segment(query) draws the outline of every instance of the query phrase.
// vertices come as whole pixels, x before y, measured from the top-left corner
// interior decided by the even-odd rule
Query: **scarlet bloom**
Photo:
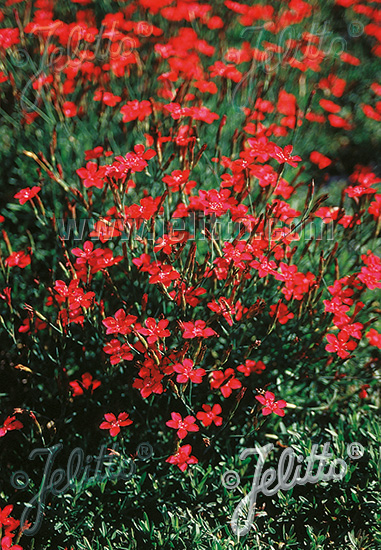
[[[325,349],[330,352],[336,352],[340,358],[344,359],[350,356],[350,351],[353,351],[357,347],[357,343],[353,340],[349,340],[349,336],[347,332],[342,331],[337,336],[333,334],[327,334],[326,337],[329,343],[326,345]]]
[[[325,110],[331,113],[336,114],[341,110],[341,107],[332,101],[330,100],[325,99],[321,99],[319,102],[320,106]]]
[[[63,104],[63,111],[64,115],[68,118],[72,118],[72,117],[76,116],[77,112],[77,108],[75,104],[73,102],[67,101]]]
[[[194,432],[199,431],[199,427],[195,423],[195,417],[189,415],[182,419],[182,417],[179,413],[173,412],[171,414],[172,420],[167,421],[166,424],[169,427],[177,429],[177,435],[179,439],[183,439],[187,436],[188,432]]]
[[[107,327],[106,334],[119,334],[125,335],[130,334],[132,330],[131,326],[137,321],[137,317],[133,315],[127,315],[123,309],[119,309],[115,314],[114,317],[108,317],[102,321],[103,325]]]
[[[18,330],[21,333],[26,333],[30,334],[31,328],[31,323],[29,318],[27,317],[28,318],[24,319],[21,325]],[[36,317],[34,320],[34,332],[37,333],[37,331],[45,329],[47,327],[47,323],[43,321]]]
[[[38,194],[38,193],[41,189],[42,188],[38,186],[34,186],[31,188],[27,187],[27,188],[22,189],[14,195],[14,198],[18,199],[20,204],[22,205],[24,204]]]
[[[234,389],[238,389],[242,387],[242,383],[237,379],[235,377],[235,372],[233,368],[228,368],[224,371],[217,370],[212,373],[212,378],[210,383],[211,389],[220,389],[222,394],[225,398],[229,397]]]
[[[297,163],[301,161],[301,157],[296,155],[292,156],[293,145],[289,145],[285,146],[284,149],[274,144],[273,146],[273,150],[269,155],[276,160],[281,164],[286,163],[293,167],[297,167]]]
[[[291,312],[289,312],[287,305],[281,302],[279,306],[275,304],[270,306],[270,316],[273,317],[277,312],[277,321],[282,325],[287,323],[290,319],[294,318],[294,314]]]
[[[183,338],[187,339],[188,338],[207,338],[213,336],[219,336],[214,330],[209,327],[206,327],[205,321],[201,320],[195,320],[197,321],[182,322],[182,326],[184,330],[183,334]]]
[[[96,147],[90,150],[86,150],[85,153],[85,160],[88,161],[93,159],[100,158],[103,154],[104,148],[101,146],[96,146]]]
[[[138,374],[140,378],[136,378],[133,383],[132,386],[140,391],[142,398],[148,398],[152,393],[159,394],[163,393],[164,389],[162,384],[162,380],[164,376],[151,359],[146,359],[144,366],[140,369]]]
[[[249,265],[254,268],[258,270],[258,275],[260,278],[265,277],[269,274],[275,275],[275,271],[277,267],[276,263],[272,260],[269,260],[265,257],[267,256],[263,256],[258,260],[251,261]]]
[[[76,172],[83,181],[83,185],[87,188],[95,187],[101,189],[102,189],[104,183],[103,179],[105,172],[105,168],[99,168],[98,170],[98,165],[94,162],[89,161],[86,165],[86,168],[81,168],[76,170]]]
[[[369,384],[365,384],[360,387],[359,395],[360,399],[364,399],[368,397],[368,394],[366,390],[367,390],[371,387],[370,386]]]
[[[31,263],[31,256],[22,251],[18,251],[20,252],[12,252],[12,253],[5,261],[6,265],[10,267],[15,267],[15,266],[19,267],[23,269]]]
[[[184,359],[182,363],[178,363],[173,366],[173,370],[177,373],[176,381],[179,383],[187,383],[189,379],[194,383],[198,384],[202,382],[202,378],[206,373],[205,369],[199,368],[195,369],[193,361],[190,359]]]
[[[214,300],[207,304],[208,308],[220,315],[222,315],[229,325],[229,326],[233,326],[233,320],[232,315],[236,314],[236,310],[235,306],[230,299],[222,297],[218,299],[218,301]]]
[[[265,365],[262,361],[246,360],[244,365],[242,364],[237,367],[238,372],[243,372],[244,376],[249,376],[253,373],[260,374],[263,370],[267,369]]]
[[[366,335],[371,345],[381,349],[381,333],[379,333],[374,329],[372,327]]]
[[[157,323],[155,319],[150,317],[145,320],[146,329],[140,325],[136,325],[136,331],[145,336],[148,336],[147,340],[149,344],[153,344],[160,338],[164,338],[171,335],[170,331],[166,328],[170,322],[164,318],[159,321]]]
[[[133,423],[128,417],[130,415],[125,412],[120,412],[117,419],[113,413],[107,413],[104,415],[105,421],[100,424],[99,429],[107,429],[110,431],[110,435],[113,437],[119,434],[121,427],[127,426]]]
[[[176,192],[180,190],[181,187],[184,187],[188,180],[190,172],[190,170],[180,171],[182,170],[176,170],[172,171],[171,175],[165,175],[162,179],[164,183],[166,183],[172,192]]]
[[[190,444],[182,446],[178,449],[177,453],[167,458],[166,462],[177,465],[182,472],[186,470],[189,464],[193,464],[198,463],[198,458],[191,456],[192,448]]]
[[[277,111],[282,114],[289,116],[294,116],[296,112],[296,98],[293,94],[287,93],[284,89],[279,92],[277,107]]]
[[[317,151],[313,151],[310,155],[310,160],[315,164],[317,164],[318,168],[322,170],[323,169],[329,166],[332,162],[329,158]]]
[[[151,276],[148,283],[153,284],[161,283],[168,288],[173,281],[180,278],[180,273],[170,265],[164,264],[154,266],[151,271]]]
[[[82,374],[82,381],[76,380],[69,383],[73,391],[73,396],[83,395],[85,390],[91,390],[91,393],[102,384],[100,381],[93,379],[93,377],[89,372]]]
[[[202,406],[203,411],[199,411],[196,415],[197,419],[201,421],[204,426],[207,427],[213,423],[217,426],[221,426],[223,421],[222,417],[218,416],[222,411],[220,404],[216,404],[212,407],[204,403]]]
[[[381,194],[376,194],[374,198],[376,199],[369,205],[368,209],[368,213],[372,215],[376,221],[377,220],[381,217]]]
[[[168,234],[163,234],[163,236],[158,238],[155,244],[154,249],[155,254],[160,251],[163,251],[166,255],[170,255],[174,246],[178,246],[179,244],[187,241],[190,236],[188,232],[184,231],[175,231]]]
[[[345,119],[335,114],[329,114],[328,117],[329,123],[334,127],[343,128],[346,130],[350,130],[352,127],[350,123]]]
[[[110,362],[113,366],[123,360],[130,361],[134,358],[130,347],[127,343],[122,344],[118,339],[114,339],[109,342],[103,347],[103,351],[111,356],[110,358]]]
[[[11,513],[13,509],[13,505],[6,505],[2,511],[0,508],[0,528],[5,527],[12,525],[14,521],[12,517],[10,517],[10,513]]]
[[[20,421],[16,420],[16,416],[10,416],[5,420],[3,425],[0,429],[0,437],[2,437],[9,431],[15,430],[19,430],[23,428],[23,425]]]
[[[110,92],[105,92],[104,94],[103,92],[102,102],[107,105],[113,107],[118,103],[121,101],[121,97],[115,95]]]
[[[151,115],[152,111],[152,107],[150,102],[146,100],[139,102],[137,99],[132,101],[128,101],[126,105],[121,108],[121,112],[123,115],[123,122],[129,122],[137,119],[142,121],[147,117]]]
[[[284,408],[287,407],[287,403],[283,400],[275,401],[275,396],[272,392],[266,391],[264,396],[260,394],[254,397],[264,406],[262,410],[263,415],[266,416],[273,412],[277,415],[283,417],[285,414]]]

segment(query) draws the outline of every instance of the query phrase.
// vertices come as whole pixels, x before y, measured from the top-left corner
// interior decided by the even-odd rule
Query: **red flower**
[[[150,272],[151,276],[148,283],[153,284],[161,283],[168,288],[173,281],[180,278],[179,272],[174,269],[171,265],[161,264],[152,268]]]
[[[197,320],[195,321],[183,322],[182,327],[184,331],[183,334],[183,338],[187,339],[188,338],[207,338],[213,336],[219,336],[214,330],[209,327],[206,327],[205,321],[201,320]]]
[[[114,339],[109,342],[103,347],[103,351],[111,356],[110,361],[112,365],[118,364],[122,360],[130,361],[134,358],[130,347],[127,343],[121,344],[120,340]]]
[[[381,218],[381,194],[376,194],[374,198],[376,199],[369,205],[368,209],[368,213],[372,215],[373,215],[374,219],[377,220]]]
[[[260,394],[254,397],[264,406],[262,410],[263,415],[268,415],[273,412],[277,415],[283,417],[285,414],[284,408],[287,407],[287,403],[283,400],[275,401],[275,397],[272,392],[266,391],[264,396]]]
[[[179,448],[176,454],[171,456],[166,459],[166,462],[177,465],[183,473],[187,469],[188,465],[198,463],[198,458],[191,456],[192,448],[190,444],[179,447]]]
[[[243,372],[244,376],[249,376],[253,373],[260,374],[262,371],[266,369],[266,367],[262,361],[258,361],[258,362],[251,360],[246,360],[244,365],[242,364],[237,367],[238,372]]]
[[[6,505],[2,511],[0,508],[0,528],[4,526],[5,527],[12,525],[14,520],[10,517],[10,513],[11,513],[13,509],[13,505]]]
[[[157,154],[149,148],[146,152],[143,145],[138,144],[134,146],[134,152],[130,152],[124,156],[117,156],[113,164],[106,167],[105,172],[107,176],[117,179],[122,179],[126,177],[127,172],[135,173],[136,172],[142,172],[148,165],[147,161]],[[141,204],[148,201],[153,202],[152,196],[141,200]],[[131,217],[135,217],[132,214]]]
[[[198,412],[196,415],[197,419],[201,421],[205,427],[210,426],[213,422],[217,426],[221,426],[223,421],[222,417],[217,415],[222,412],[222,408],[218,403],[212,406],[204,404],[202,406],[203,411]]]
[[[100,424],[99,429],[106,429],[110,430],[110,435],[113,437],[119,434],[121,427],[127,426],[132,424],[132,420],[127,417],[130,415],[125,412],[120,412],[117,420],[116,417],[113,413],[107,413],[104,415],[105,421]]]
[[[350,351],[352,351],[357,347],[357,343],[353,340],[349,340],[349,336],[347,332],[341,331],[337,336],[333,334],[327,334],[326,337],[329,343],[326,345],[325,349],[330,352],[336,352],[340,358],[344,359],[350,356]]]
[[[189,379],[194,383],[198,384],[202,382],[202,377],[206,374],[205,370],[201,368],[195,369],[193,361],[190,359],[183,359],[183,363],[178,363],[173,366],[173,370],[177,373],[176,381],[179,383],[187,383]]]
[[[137,317],[133,315],[127,315],[123,309],[119,309],[115,314],[114,317],[108,317],[101,322],[107,327],[106,334],[119,334],[125,335],[130,334],[132,330],[131,326],[137,321]]]
[[[317,151],[313,151],[310,155],[310,160],[315,164],[317,164],[319,169],[321,170],[329,166],[332,162],[329,158]]]
[[[271,305],[270,308],[270,315],[272,318],[275,314],[277,309],[278,309],[277,314],[277,321],[282,325],[287,323],[290,319],[294,318],[294,314],[291,312],[289,312],[287,305],[281,302],[278,308],[278,305]]]
[[[371,290],[377,288],[381,288],[381,262],[380,258],[368,251],[368,255],[362,255],[361,258],[367,266],[362,268],[358,278]]]
[[[147,328],[142,327],[140,324],[136,325],[136,331],[145,336],[148,336],[147,340],[149,344],[153,344],[160,338],[164,338],[171,335],[170,331],[166,328],[170,322],[164,318],[159,321],[157,323],[155,319],[150,317],[146,319],[145,324]]]
[[[4,536],[1,540],[1,549],[4,550],[23,550],[21,546],[17,544],[16,545],[12,545],[12,541],[13,533],[12,535],[8,535]]]
[[[296,112],[296,97],[292,94],[288,93],[284,90],[280,90],[278,98],[277,111],[282,114],[288,116],[294,116]]]
[[[361,63],[361,61],[356,57],[346,52],[344,52],[340,54],[340,57],[343,62],[356,66],[360,65]]]
[[[262,256],[259,260],[255,260],[250,263],[249,265],[254,268],[258,270],[258,275],[260,278],[265,277],[269,274],[275,275],[275,271],[277,267],[276,263],[272,260],[267,260],[266,256]]]
[[[29,318],[27,316],[27,318],[23,320],[22,325],[20,326],[18,331],[21,333],[26,333],[30,334],[31,328],[31,323]],[[34,332],[37,333],[37,331],[45,329],[47,327],[47,323],[43,321],[36,317],[34,320]]]
[[[225,189],[219,192],[215,189],[213,189],[209,191],[200,190],[199,192],[200,202],[204,209],[205,215],[215,215],[219,217],[226,213],[230,208],[237,205],[237,200],[230,196],[232,191]]]
[[[132,259],[132,263],[138,267],[140,271],[145,272],[149,271],[150,269],[151,262],[151,258],[149,254],[144,254],[144,253],[139,256],[140,257],[134,258]]]
[[[235,377],[235,371],[231,368],[226,368],[225,372],[219,370],[213,371],[212,376],[210,383],[211,388],[214,389],[220,388],[222,394],[225,398],[229,397],[234,389],[238,389],[242,387],[242,383],[237,379]]]
[[[331,113],[336,114],[341,110],[341,107],[332,101],[330,100],[325,99],[321,99],[319,102],[320,106],[325,110]]]
[[[171,191],[174,192],[180,191],[181,187],[186,192],[188,191],[196,185],[196,182],[190,181],[189,183],[188,181],[190,170],[180,171],[182,170],[173,170],[171,176],[167,175],[162,178],[163,182],[166,183]]]
[[[42,188],[38,186],[34,186],[31,188],[27,187],[27,188],[22,189],[14,195],[14,198],[18,199],[21,205],[25,204],[25,203],[33,198],[41,189]]]
[[[20,421],[16,420],[16,416],[10,416],[5,420],[3,425],[0,429],[0,437],[2,437],[9,431],[15,430],[19,430],[23,428],[23,424]]]
[[[341,117],[335,114],[330,114],[329,116],[328,114],[328,119],[332,127],[343,128],[346,130],[350,130],[352,127],[350,123],[348,121]]]
[[[84,390],[91,390],[91,393],[102,384],[100,381],[93,379],[93,377],[89,372],[82,374],[82,381],[76,380],[69,383],[73,391],[73,395],[76,396],[84,394]]]
[[[346,81],[340,78],[333,74],[329,74],[327,78],[320,79],[319,86],[322,89],[330,90],[332,94],[336,97],[342,97],[346,85]]]
[[[159,394],[163,393],[164,389],[161,382],[164,376],[150,358],[144,362],[144,366],[139,370],[139,377],[141,378],[136,378],[133,383],[132,386],[140,391],[142,398],[148,398],[152,393]]]
[[[89,161],[86,165],[86,168],[81,168],[76,170],[76,172],[83,181],[83,185],[87,188],[95,187],[101,189],[103,188],[104,182],[103,178],[105,174],[105,168],[102,167],[98,169],[98,165],[94,162]]]
[[[359,397],[362,399],[364,399],[368,397],[368,394],[366,390],[370,388],[370,386],[369,384],[365,384],[361,386],[359,393]]]
[[[366,335],[371,345],[381,349],[381,333],[379,333],[374,329],[372,327]]]
[[[292,151],[294,146],[288,145],[284,147],[284,149],[274,144],[273,147],[273,151],[271,151],[270,156],[276,160],[279,164],[287,163],[293,167],[297,167],[297,163],[302,160],[300,156],[291,156]]]
[[[234,304],[232,304],[231,300],[227,298],[222,297],[218,299],[218,301],[214,300],[207,304],[208,308],[220,315],[222,315],[229,325],[229,326],[233,326],[233,320],[232,315],[236,314],[236,309]]]
[[[121,108],[121,112],[123,115],[123,122],[129,122],[137,119],[143,121],[147,117],[151,115],[152,111],[152,107],[150,102],[146,100],[139,102],[137,99],[132,101],[128,101],[126,105]]]
[[[68,118],[72,118],[72,117],[76,116],[77,112],[77,108],[75,104],[73,102],[67,101],[63,104],[63,111],[64,115]]]
[[[85,153],[85,160],[87,161],[99,158],[103,155],[103,152],[104,150],[102,146],[96,146],[96,147],[90,150],[86,150]]]
[[[195,417],[191,416],[186,416],[183,420],[179,413],[173,412],[171,414],[172,420],[167,421],[166,424],[168,426],[177,429],[177,435],[179,439],[183,439],[187,436],[188,432],[194,432],[199,431],[199,427],[195,423]]]
[[[118,103],[121,101],[121,97],[115,95],[110,92],[104,92],[102,98],[102,102],[106,105],[113,107]]]
[[[11,305],[11,291],[12,291],[11,287],[5,287],[3,290],[3,294],[0,293],[0,299],[4,299],[9,306]]]
[[[14,267],[17,266],[23,269],[31,263],[31,259],[30,255],[26,254],[22,251],[18,251],[20,252],[12,252],[12,253],[5,261],[6,265],[10,267]]]

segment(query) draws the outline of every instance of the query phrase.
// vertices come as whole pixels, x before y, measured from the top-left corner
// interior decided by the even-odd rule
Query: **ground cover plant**
[[[213,549],[381,549],[380,312],[381,264],[380,120],[381,108],[379,2],[297,0],[258,2],[172,0],[4,0],[0,7],[0,480],[0,536],[1,550],[190,548]],[[314,482],[300,482],[250,500],[258,461],[252,449],[270,445],[265,467],[278,468],[282,451],[294,452],[304,469],[313,453],[329,449],[331,459],[346,468],[343,476],[316,475]]]

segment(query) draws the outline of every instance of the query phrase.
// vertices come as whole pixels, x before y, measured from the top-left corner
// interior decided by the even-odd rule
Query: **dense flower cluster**
[[[316,32],[302,32],[284,40],[284,30],[322,16],[319,6],[302,0],[253,5],[227,0],[220,5],[200,2],[144,0],[121,2],[101,19],[87,0],[73,0],[72,20],[52,1],[8,2],[0,12],[0,98],[12,97],[24,132],[33,132],[45,123],[44,144],[35,143],[35,151],[22,150],[33,184],[12,189],[11,208],[3,209],[0,266],[3,279],[0,296],[1,320],[18,351],[17,335],[32,354],[31,362],[52,361],[58,373],[49,374],[67,413],[78,403],[106,396],[115,373],[121,376],[102,408],[98,402],[94,430],[107,430],[112,438],[144,425],[137,411],[156,407],[166,438],[174,443],[174,450],[167,449],[167,462],[183,471],[201,459],[191,445],[205,446],[209,436],[229,426],[236,407],[247,397],[252,405],[242,414],[248,424],[285,415],[286,401],[274,397],[288,390],[282,362],[314,369],[313,357],[329,370],[343,374],[350,361],[359,362],[356,390],[362,401],[373,394],[365,361],[380,361],[381,335],[377,305],[381,280],[381,259],[377,248],[381,224],[381,194],[377,165],[365,161],[344,169],[340,149],[356,145],[361,126],[381,122],[381,83],[370,81],[368,98],[358,111],[347,98],[357,84],[348,68],[362,65],[354,51],[340,51],[333,67],[331,47]],[[358,1],[336,0],[336,7],[348,16],[362,16],[371,58],[381,57],[378,10]],[[18,73],[4,62],[24,44],[37,59],[44,50],[50,62],[36,74]],[[1,512],[2,550],[19,550],[11,540],[18,523],[8,518],[11,506]],[[84,219],[95,222],[76,239],[60,234],[58,215],[63,224]],[[6,410],[0,436],[23,429],[23,424]],[[333,147],[320,148],[320,141],[299,139],[299,132],[326,134]],[[118,390],[124,399],[119,415],[105,411]],[[251,41],[245,38],[258,23],[266,32],[267,40]],[[35,109],[28,109],[16,87],[34,92]],[[32,220],[25,236],[15,233],[15,219]],[[228,28],[231,19],[240,30],[238,43]],[[21,306],[28,312],[20,316],[17,292],[26,294]],[[356,244],[349,255],[344,249],[356,234]],[[48,231],[51,236],[51,257],[45,252]],[[331,196],[317,190],[326,185],[334,188]],[[226,49],[219,43],[223,32]]]

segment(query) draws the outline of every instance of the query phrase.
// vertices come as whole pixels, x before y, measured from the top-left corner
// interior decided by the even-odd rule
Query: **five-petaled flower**
[[[199,431],[199,427],[195,423],[196,417],[189,415],[184,418],[178,413],[172,411],[171,416],[172,419],[166,422],[166,426],[177,429],[177,435],[179,439],[183,439],[187,436],[188,432],[194,432]]]
[[[204,426],[207,427],[213,423],[217,426],[221,426],[223,421],[222,417],[218,416],[222,411],[222,407],[218,404],[214,404],[212,408],[209,404],[203,404],[202,407],[203,411],[199,411],[196,415],[197,419],[201,421]]]
[[[28,266],[31,262],[31,258],[29,254],[27,254],[23,251],[19,251],[17,252],[12,252],[9,257],[7,257],[5,261],[6,265],[10,267],[14,267],[16,266],[21,268],[22,269]]]
[[[42,188],[38,186],[34,186],[31,188],[29,187],[22,189],[14,195],[14,198],[18,199],[20,204],[23,205],[37,195],[41,189]]]
[[[190,338],[207,338],[213,336],[218,336],[216,332],[212,329],[210,327],[206,327],[206,322],[202,320],[195,320],[197,321],[182,322],[182,326],[184,330],[183,334],[183,338],[187,339]]]
[[[256,395],[255,398],[263,405],[262,414],[265,416],[271,414],[273,411],[277,415],[282,417],[285,415],[285,411],[283,409],[288,406],[285,400],[275,401],[275,396],[271,391],[266,391],[264,395]]]
[[[143,327],[139,324],[136,325],[136,331],[140,334],[147,336],[147,340],[150,345],[154,344],[158,340],[170,336],[171,332],[167,328],[169,321],[165,319],[162,319],[157,322],[154,318],[148,317],[145,322],[146,328]]]
[[[193,464],[198,463],[198,459],[195,456],[191,455],[192,449],[191,445],[187,444],[188,445],[181,446],[175,454],[167,458],[166,462],[177,465],[182,472],[186,470],[189,464]]]
[[[127,426],[133,423],[129,418],[129,414],[125,412],[120,412],[117,419],[113,413],[107,413],[104,415],[105,421],[100,424],[99,429],[107,429],[110,431],[110,435],[113,437],[119,434],[121,427]]]
[[[198,384],[202,382],[202,378],[207,372],[202,368],[194,368],[194,364],[192,360],[185,358],[181,363],[177,363],[173,366],[173,370],[177,373],[176,381],[179,383],[187,383],[189,379],[194,383]]]

